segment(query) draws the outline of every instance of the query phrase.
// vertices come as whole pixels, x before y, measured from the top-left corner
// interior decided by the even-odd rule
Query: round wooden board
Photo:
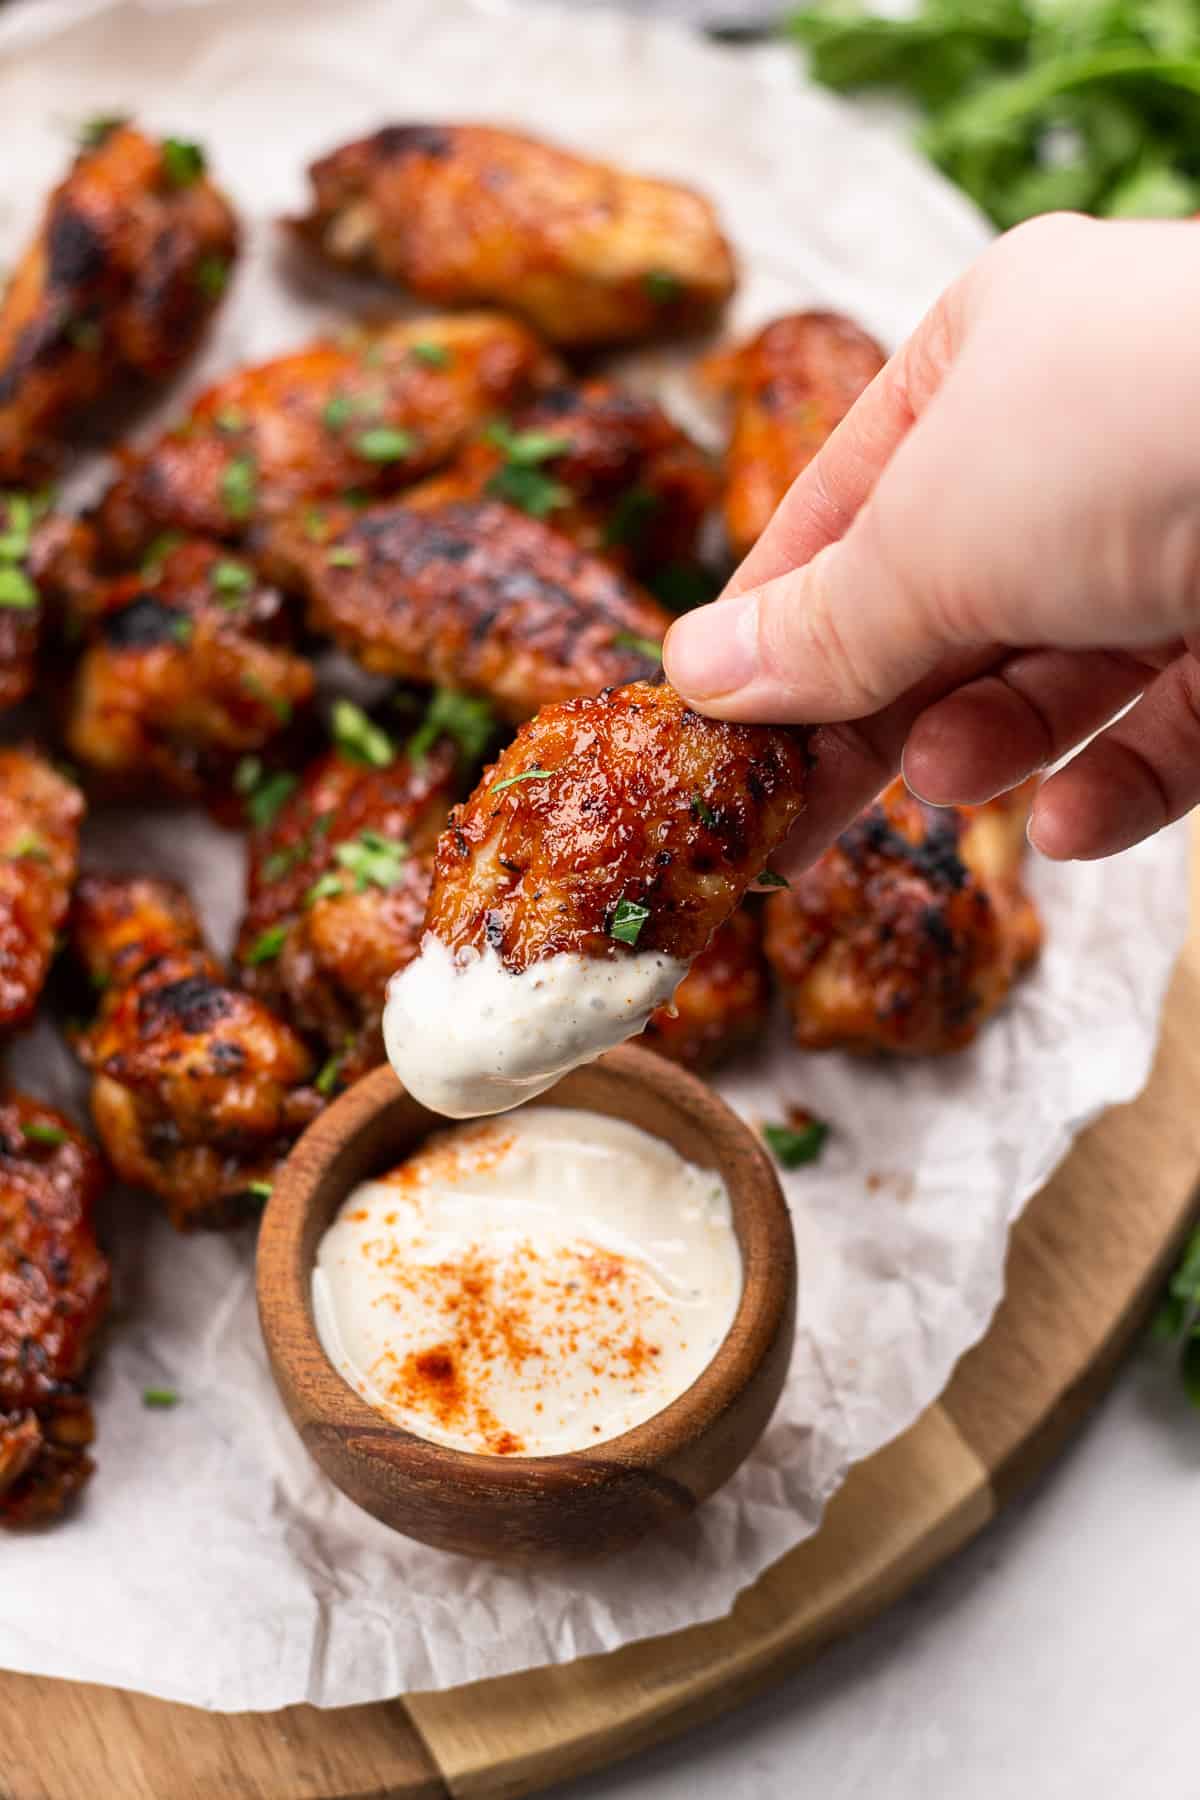
[[[1155,1070],[1142,1097],[1092,1126],[1013,1232],[1006,1297],[985,1340],[963,1359],[942,1398],[902,1437],[855,1470],[830,1507],[820,1533],[770,1569],[723,1620],[575,1663],[383,1704],[323,1712],[304,1706],[259,1716],[210,1714],[108,1689],[15,1675],[0,1676],[0,1792],[6,1800],[229,1800],[510,1800],[646,1747],[749,1697],[891,1602],[980,1530],[1020,1486],[1040,1470],[1097,1397],[1143,1322],[1191,1218],[1200,1163],[1200,1041],[1200,932],[1195,927],[1170,991]],[[1193,890],[1200,878],[1200,836],[1194,843]]]

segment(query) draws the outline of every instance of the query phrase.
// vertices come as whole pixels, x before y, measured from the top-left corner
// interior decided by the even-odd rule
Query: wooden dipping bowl
[[[370,1073],[323,1113],[299,1140],[274,1188],[262,1222],[257,1259],[257,1303],[273,1374],[289,1414],[311,1456],[340,1489],[375,1517],[399,1531],[442,1549],[512,1561],[591,1556],[630,1546],[654,1528],[684,1517],[733,1474],[766,1428],[787,1372],[794,1333],[796,1278],[794,1244],[787,1208],[768,1155],[748,1127],[701,1081],[650,1051],[625,1046],[568,1075],[535,1102],[616,1116],[664,1139],[688,1161],[721,1174],[729,1190],[744,1269],[743,1295],[728,1335],[694,1384],[656,1416],[617,1437],[576,1452],[534,1458],[468,1453],[430,1442],[390,1422],[358,1395],[329,1362],[318,1338],[311,1305],[311,1277],[318,1241],[351,1188],[400,1162],[430,1132],[448,1124],[412,1099],[386,1066]]]

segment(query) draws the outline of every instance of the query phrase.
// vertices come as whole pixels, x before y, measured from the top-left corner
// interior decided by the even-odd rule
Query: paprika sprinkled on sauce
[[[582,1111],[532,1106],[504,1117],[438,1133],[397,1169],[354,1190],[321,1240],[313,1280],[314,1311],[323,1346],[345,1379],[388,1419],[436,1442],[478,1453],[537,1456],[584,1448],[618,1434],[658,1412],[696,1380],[727,1332],[740,1299],[742,1272],[727,1190],[718,1176],[684,1161],[669,1145],[625,1122]]]

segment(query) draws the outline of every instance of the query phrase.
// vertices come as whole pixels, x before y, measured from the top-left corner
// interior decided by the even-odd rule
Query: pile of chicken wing
[[[20,1092],[0,1098],[0,1522],[37,1522],[58,1513],[91,1471],[87,1369],[109,1290],[92,1214],[110,1177],[154,1197],[179,1229],[224,1227],[255,1216],[293,1140],[329,1099],[380,1060],[386,980],[416,956],[426,928],[453,945],[492,945],[513,969],[562,948],[617,958],[639,944],[691,962],[674,1004],[652,1017],[646,1043],[699,1069],[761,1041],[777,984],[802,1047],[932,1054],[966,1045],[1037,951],[1040,925],[1020,882],[1025,793],[976,809],[928,810],[896,783],[803,878],[764,897],[758,879],[801,808],[813,756],[805,731],[720,725],[693,714],[661,680],[661,642],[682,595],[708,597],[884,360],[853,323],[823,312],[784,317],[697,365],[698,384],[720,393],[730,426],[723,456],[702,447],[659,404],[597,369],[597,350],[712,327],[736,286],[735,258],[704,196],[487,125],[394,125],[331,152],[310,169],[311,209],[287,226],[307,255],[363,270],[443,311],[334,324],[320,339],[223,375],[156,434],[113,445],[114,421],[184,367],[235,274],[240,228],[201,147],[112,119],[91,124],[0,300],[0,692],[12,730],[0,756],[0,1025],[26,1027],[48,992],[88,1014],[62,1023],[90,1079],[93,1144],[64,1116]],[[88,870],[85,810],[195,802],[247,836],[247,903],[230,966],[214,955],[189,895],[146,869]],[[42,484],[100,443],[113,453],[108,489],[84,516],[69,515]]]

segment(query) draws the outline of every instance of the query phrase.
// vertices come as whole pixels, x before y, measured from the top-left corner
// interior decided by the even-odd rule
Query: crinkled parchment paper
[[[253,1304],[251,1236],[178,1238],[136,1198],[118,1202],[111,1225],[118,1274],[117,1315],[96,1379],[99,1471],[78,1514],[52,1532],[0,1542],[0,1666],[117,1684],[224,1710],[355,1703],[597,1651],[722,1614],[744,1585],[812,1530],[848,1467],[905,1428],[938,1393],[958,1356],[981,1335],[1000,1296],[1008,1225],[1090,1118],[1139,1091],[1149,1067],[1165,985],[1185,928],[1185,846],[1177,831],[1105,866],[1034,870],[1049,933],[1042,965],[970,1053],[913,1068],[799,1056],[783,1035],[721,1086],[749,1119],[776,1118],[795,1100],[834,1121],[837,1132],[820,1167],[790,1177],[804,1285],[795,1363],[775,1423],[741,1474],[688,1525],[605,1567],[536,1577],[443,1555],[400,1540],[336,1493],[297,1445],[267,1375]],[[911,157],[825,96],[803,90],[786,52],[723,52],[665,27],[589,11],[571,15],[473,0],[108,4],[103,0],[37,0],[0,18],[0,114],[6,125],[0,256],[7,261],[65,155],[68,123],[99,111],[133,110],[155,126],[205,138],[252,228],[250,251],[203,371],[296,342],[351,291],[285,262],[270,221],[299,202],[307,157],[387,117],[481,117],[527,125],[644,168],[697,180],[716,195],[745,263],[737,325],[815,300],[846,309],[892,343],[984,240],[969,208]],[[92,858],[162,867],[193,883],[218,942],[227,943],[237,911],[241,865],[236,841],[203,821],[151,815],[91,827]],[[9,1074],[60,1093],[79,1092],[69,1057],[45,1027],[10,1050]],[[680,403],[684,384],[671,358],[644,356],[641,371]],[[146,1384],[176,1386],[182,1403],[167,1413],[142,1408]]]

